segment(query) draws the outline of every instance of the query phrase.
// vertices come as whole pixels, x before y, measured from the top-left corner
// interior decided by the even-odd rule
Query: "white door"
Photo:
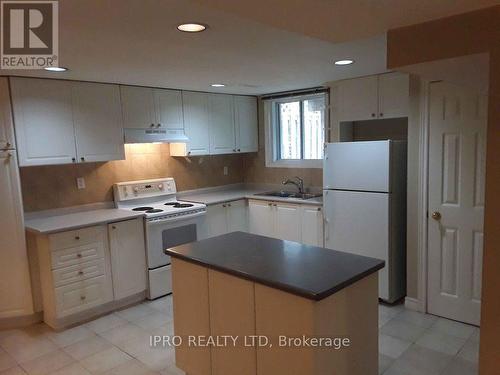
[[[28,315],[33,313],[33,309],[29,269],[25,239],[20,186],[15,151],[0,151],[0,194],[1,198],[0,203],[0,238],[0,318]]]
[[[128,129],[141,128],[148,128],[157,127],[157,123],[155,114],[155,110],[153,93],[153,89],[144,87],[128,86],[120,86],[122,109],[124,125],[124,128]]]
[[[483,232],[486,128],[487,120],[487,99],[473,94],[468,90],[442,82],[430,84],[429,202],[428,289],[428,312],[460,321],[479,325],[480,320],[482,259],[483,253]]]
[[[355,190],[379,192],[389,192],[390,186],[390,176],[389,172],[391,145],[391,141],[368,141],[366,142],[346,142],[330,143],[326,144],[323,172],[323,184],[326,189]]]
[[[209,97],[210,130],[210,154],[221,154],[232,153],[236,151],[235,146],[235,128],[234,105],[234,99],[232,95],[212,94]]]
[[[11,107],[9,92],[8,82],[7,78],[0,78],[0,150],[6,149],[10,149],[15,148],[14,135]]]
[[[408,117],[409,87],[409,78],[408,74],[395,72],[380,75],[378,76],[379,84],[379,109],[378,118],[391,118]]]
[[[157,123],[161,128],[174,129],[184,129],[184,124],[182,108],[182,93],[178,90],[154,89],[154,95],[156,107]]]
[[[323,200],[325,220],[325,247],[354,254],[381,259],[386,262],[386,267],[379,271],[379,297],[385,300],[389,299],[389,274],[388,270],[389,246],[389,194],[383,193],[375,193],[331,190],[325,191]]]
[[[208,224],[208,228],[210,237],[226,234],[228,231],[227,227],[226,214],[226,204],[217,204],[215,205],[211,205],[207,207],[207,212],[206,219]]]
[[[307,245],[322,247],[324,246],[323,237],[323,215],[322,208],[314,206],[303,205],[301,209],[301,242]]]
[[[260,235],[271,237],[275,237],[274,226],[274,210],[273,203],[268,201],[250,200],[248,209],[249,221],[249,229],[250,233]]]
[[[78,82],[73,84],[74,120],[78,161],[83,162],[98,162],[125,159],[123,131],[123,124],[121,110],[119,85]]]
[[[339,121],[356,121],[373,119],[377,117],[378,107],[378,80],[377,76],[369,76],[360,78],[352,79],[339,82],[334,91],[334,100],[338,109]]]
[[[108,229],[110,245],[111,261],[114,295],[115,299],[121,299],[141,292],[146,290],[146,271],[147,273],[145,242],[144,237],[144,224],[142,218],[137,219],[108,224]]]
[[[209,120],[209,94],[194,92],[182,92],[185,130],[186,135],[189,139],[188,144],[188,151],[189,155],[208,155],[210,151]]]
[[[227,203],[227,220],[228,232],[240,231],[247,232],[248,230],[248,220],[246,200],[242,200],[234,201]]]
[[[234,97],[235,108],[236,130],[236,148],[237,152],[258,152],[258,131],[257,108],[257,100],[255,97],[239,96]]]
[[[55,80],[23,78],[11,78],[12,101],[19,159],[20,166],[46,165],[71,163],[76,161],[76,151],[72,105],[71,82]]]
[[[285,240],[288,240],[297,242],[301,242],[301,228],[300,205],[292,205],[284,203],[274,203],[275,217],[275,232],[273,237]]]

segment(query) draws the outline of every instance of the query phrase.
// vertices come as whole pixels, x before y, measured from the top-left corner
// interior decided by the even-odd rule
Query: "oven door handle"
[[[146,220],[147,225],[151,225],[162,224],[166,223],[179,222],[195,218],[206,215],[206,211],[202,211],[204,212],[199,212],[194,214],[179,216],[174,217],[160,220],[148,219]]]

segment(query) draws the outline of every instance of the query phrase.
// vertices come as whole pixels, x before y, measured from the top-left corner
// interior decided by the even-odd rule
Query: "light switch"
[[[226,177],[228,174],[228,167],[226,166],[225,165],[223,169],[223,173]]]
[[[84,189],[86,188],[85,179],[82,177],[78,177],[77,180],[77,188],[80,189]]]

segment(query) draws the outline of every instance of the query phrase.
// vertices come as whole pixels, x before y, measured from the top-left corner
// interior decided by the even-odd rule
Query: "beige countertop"
[[[144,216],[139,212],[135,212],[113,208],[102,208],[104,209],[89,210],[78,212],[64,213],[47,216],[38,216],[25,219],[25,229],[31,232],[41,234],[47,234],[76,229],[88,226],[96,225],[125,220]]]

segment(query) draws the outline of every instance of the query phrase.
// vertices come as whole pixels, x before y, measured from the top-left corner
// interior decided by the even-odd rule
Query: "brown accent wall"
[[[495,375],[499,374],[500,340],[500,292],[499,286],[500,280],[500,133],[500,5],[490,8],[407,27],[390,30],[388,34],[388,67],[394,69],[429,61],[446,59],[471,54],[488,52],[490,56],[489,105],[486,176],[485,237],[484,247],[480,358],[480,375]]]
[[[227,155],[199,157],[194,157],[189,160],[170,156],[168,145],[154,144],[125,145],[126,160],[103,163],[90,163],[71,165],[28,167],[20,168],[24,208],[26,212],[65,207],[113,200],[112,183],[123,181],[167,177],[174,177],[179,191],[242,182],[244,178],[243,155]],[[86,189],[77,190],[76,177],[85,177]],[[228,166],[229,175],[224,176],[223,172],[223,166]]]

